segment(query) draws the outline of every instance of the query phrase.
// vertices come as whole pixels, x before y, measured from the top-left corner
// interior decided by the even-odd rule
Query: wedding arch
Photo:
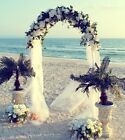
[[[50,28],[52,28],[57,22],[62,21],[60,22],[68,21],[69,25],[80,30],[82,37],[81,35],[81,40],[80,44],[86,46],[87,57],[90,67],[94,67],[95,62],[99,64],[99,51],[98,53],[99,46],[99,42],[97,38],[97,34],[96,25],[98,25],[94,22],[93,24],[89,19],[89,18],[88,14],[83,14],[83,12],[79,12],[75,10],[74,10],[72,6],[68,7],[60,6],[62,7],[57,7],[54,9],[50,9],[45,12],[41,12],[37,19],[37,21],[32,24],[28,32],[26,32],[26,35],[28,39],[27,44],[27,48],[31,49],[30,50],[31,59],[31,63],[36,75],[35,76],[32,80],[32,91],[31,89],[32,95],[32,111],[41,115],[42,120],[45,120],[49,115],[49,111],[43,95],[43,78],[42,59],[42,43],[44,39]],[[41,101],[42,98],[42,103]]]

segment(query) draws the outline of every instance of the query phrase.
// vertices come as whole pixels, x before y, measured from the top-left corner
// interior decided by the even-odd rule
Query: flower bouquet
[[[72,136],[76,135],[74,136],[79,140],[88,140],[92,139],[90,140],[95,140],[100,137],[101,137],[102,133],[102,126],[101,122],[95,119],[88,119],[84,120],[76,120],[72,122],[71,122],[70,126],[70,130],[72,134]]]
[[[17,104],[19,105],[13,104],[15,105],[8,106],[6,110],[6,114],[7,114],[8,121],[12,123],[12,122],[15,123],[21,123],[25,122],[29,111],[29,107],[28,109],[25,104]]]

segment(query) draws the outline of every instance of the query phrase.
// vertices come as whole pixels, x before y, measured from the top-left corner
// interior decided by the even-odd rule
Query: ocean
[[[76,38],[47,38],[44,40],[43,47],[43,56],[52,57],[62,58],[71,59],[82,59],[86,60],[86,53],[85,48],[84,46],[80,46],[80,39]],[[111,61],[114,62],[121,62],[125,63],[125,39],[106,39],[102,38],[103,39],[100,39],[101,50],[100,48],[101,59],[105,57],[105,56],[109,56]],[[14,53],[18,54],[22,53],[27,54],[29,53],[28,49],[26,49],[26,39],[20,38],[0,38],[0,52],[3,53]]]

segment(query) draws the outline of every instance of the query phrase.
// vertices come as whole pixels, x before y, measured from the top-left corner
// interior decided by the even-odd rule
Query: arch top
[[[80,31],[82,35],[81,40],[81,45],[97,45],[98,47],[99,42],[97,38],[97,34],[96,25],[97,25],[96,23],[92,23],[90,22],[88,14],[83,14],[83,12],[79,12],[74,10],[72,6],[68,7],[61,6],[60,8],[59,6],[54,9],[50,9],[45,12],[41,12],[41,13],[38,17],[36,22],[33,23],[30,27],[29,31],[25,33],[28,38],[27,47],[29,48],[33,48],[32,41],[32,40],[37,39],[44,40],[44,38],[48,32],[48,28],[49,29],[54,26],[57,22],[62,21],[68,21],[69,24],[74,28],[78,28]]]

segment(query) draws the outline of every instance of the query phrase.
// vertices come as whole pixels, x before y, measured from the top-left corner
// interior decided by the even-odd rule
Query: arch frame
[[[97,23],[95,22],[91,23],[89,18],[88,14],[83,14],[83,12],[79,12],[75,10],[74,10],[72,6],[68,7],[60,6],[59,8],[59,6],[54,9],[50,9],[45,12],[42,11],[38,17],[37,16],[37,21],[32,23],[28,32],[26,32],[26,36],[28,37],[27,46],[27,48],[33,48],[32,41],[32,40],[37,39],[39,39],[43,41],[45,37],[48,32],[48,30],[54,26],[57,22],[62,21],[60,22],[68,21],[69,25],[73,27],[73,28],[77,28],[80,32],[82,34],[81,39],[80,45],[88,46],[89,44],[90,46],[94,45],[98,46],[99,42],[98,38],[97,37],[97,28],[96,30]]]
[[[93,23],[90,22],[88,14],[83,14],[83,12],[78,12],[74,10],[72,6],[68,7],[61,6],[54,9],[50,9],[45,12],[41,12],[37,19],[37,21],[32,24],[28,32],[26,32],[26,35],[28,39],[27,44],[27,48],[30,48],[31,64],[35,72],[35,77],[33,77],[31,82],[31,86],[32,110],[33,113],[38,114],[39,118],[41,121],[45,121],[49,116],[49,109],[46,103],[45,98],[43,94],[43,86],[44,88],[43,81],[43,77],[42,58],[42,52],[41,41],[43,41],[49,29],[53,27],[56,23],[60,21],[63,22],[68,21],[69,25],[75,28],[79,29],[82,35],[80,44],[86,46],[87,46],[87,53],[90,67],[94,67],[95,63],[99,64],[99,42],[97,36],[97,32],[96,28],[97,24],[95,22]],[[37,105],[37,110],[36,108]]]

